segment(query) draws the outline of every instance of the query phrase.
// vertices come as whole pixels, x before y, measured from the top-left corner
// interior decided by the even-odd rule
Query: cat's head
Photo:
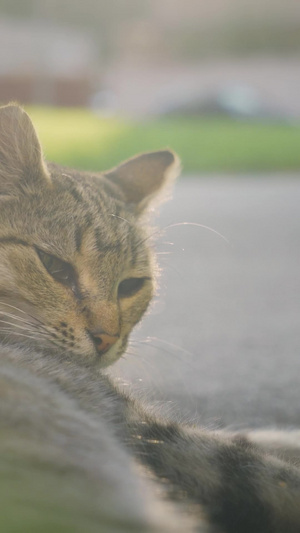
[[[100,366],[107,366],[120,357],[126,347],[128,335],[148,307],[153,291],[153,266],[149,243],[140,219],[152,200],[179,170],[178,158],[169,150],[142,154],[105,173],[99,174],[88,174],[45,163],[37,135],[28,115],[18,106],[10,105],[0,108],[0,341],[4,343],[31,346],[44,353],[57,354],[61,357],[75,358],[84,363],[96,363]]]

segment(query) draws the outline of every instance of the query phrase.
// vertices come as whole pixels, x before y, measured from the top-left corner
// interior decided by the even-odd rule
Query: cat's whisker
[[[1,321],[1,316],[2,316],[14,319],[12,320],[17,320],[22,323],[34,328],[35,330],[37,329],[41,330],[40,329],[44,330],[49,335],[49,331],[46,326],[42,325],[42,323],[35,323],[31,321],[25,320],[25,319],[11,313],[5,312],[7,311],[0,310],[0,323]],[[34,320],[35,320],[33,316],[32,318]]]
[[[161,346],[159,346],[152,344],[148,344],[148,343],[144,341],[140,341],[140,345],[144,345],[146,344],[152,349],[156,351],[159,350],[159,351],[167,354],[170,356],[170,355],[176,357],[176,355],[174,355],[174,353],[167,349]],[[181,361],[182,359],[182,358],[177,356]]]
[[[189,357],[194,357],[193,353],[177,345],[168,342],[158,338],[152,337],[148,337],[143,340],[135,340],[136,345],[140,344],[141,345],[146,345],[152,349],[156,351],[158,350],[162,352],[167,354],[171,357],[177,359],[182,362],[187,366],[194,370],[196,369],[196,366],[192,364],[184,358],[184,354],[191,356]],[[173,348],[169,350],[163,346],[155,345],[152,341],[157,341],[165,344],[171,348]],[[176,349],[178,353],[174,353],[174,348]],[[145,357],[142,361],[146,361]],[[179,355],[181,351],[183,354]]]
[[[174,348],[182,352],[183,352],[192,357],[194,357],[194,355],[191,351],[187,350],[181,346],[169,342],[157,337],[151,336],[147,336],[147,337],[145,340],[149,343],[151,343],[153,341],[157,341],[168,346],[172,348]]]
[[[5,324],[13,326],[15,328],[21,329],[25,331],[28,331],[29,328],[27,328],[21,325],[17,324],[16,324],[13,322],[11,322],[4,320],[0,317],[0,326],[1,328],[1,324]]]
[[[31,326],[32,324],[32,322],[30,322],[27,320],[11,313],[5,312],[7,311],[1,311],[0,309],[0,317],[2,316],[14,319],[14,320],[18,320],[18,321],[28,325]],[[1,317],[0,319],[1,321]]]
[[[16,310],[22,313],[36,321],[43,326],[44,326],[43,322],[40,321],[40,320],[29,313],[19,308],[7,303],[7,302],[0,301],[0,305],[6,305],[6,306]]]
[[[167,229],[175,227],[184,226],[193,226],[202,228],[212,232],[218,236],[222,239],[229,245],[230,245],[230,241],[222,234],[213,228],[212,228],[209,226],[194,222],[181,222],[177,223],[174,223],[169,225],[162,229]]]
[[[127,355],[140,357],[139,356],[139,354],[136,350],[135,352],[135,348],[134,344],[131,344],[131,341],[128,345],[126,350],[123,355],[123,356]]]
[[[128,357],[133,359],[134,361],[134,365],[135,369],[139,369],[142,373],[145,369],[145,365],[147,368],[152,374],[153,370],[153,365],[149,359],[143,358],[141,358],[141,354],[137,352],[133,351],[130,351],[126,350],[124,354],[122,354],[121,358],[125,361]]]
[[[174,246],[174,242],[166,241],[164,241],[160,244]]]
[[[111,213],[110,216],[123,221],[130,225],[130,226],[135,228],[136,226],[135,224],[122,217],[118,215],[114,214]]]
[[[36,340],[43,340],[41,336],[39,339],[39,335],[34,336],[32,335],[26,335],[22,333],[14,331],[7,329],[8,330],[5,329],[1,330],[0,329],[0,333],[7,333],[8,335],[9,336],[14,335],[17,337],[21,337],[19,336],[26,338]]]
[[[0,301],[0,305],[2,306],[3,305],[16,310],[26,315],[27,315],[27,313],[21,309],[17,307],[7,303],[7,302]]]
[[[25,327],[22,325],[17,324],[1,319],[1,314],[0,317],[0,332],[3,331],[5,331],[1,328],[1,324],[4,324],[13,326],[15,328],[21,329],[21,330],[32,333],[40,335],[41,338],[45,338],[50,335],[48,334],[47,336],[47,330],[43,331],[38,331],[35,327],[31,328]],[[27,323],[31,326],[33,326],[34,325]],[[8,331],[13,331],[11,330],[5,330]]]
[[[173,253],[171,252],[158,252],[156,253],[157,257],[159,255],[170,255]]]
[[[135,249],[139,246],[143,244],[153,237],[157,235],[162,234],[166,230],[174,227],[185,226],[193,226],[208,230],[212,232],[218,236],[222,239],[229,245],[230,245],[230,243],[228,239],[222,234],[213,228],[210,227],[203,224],[198,223],[194,222],[181,222],[177,223],[173,223],[166,226],[162,228],[160,228],[156,230],[145,238],[139,241],[138,242],[134,248]]]
[[[184,277],[182,273],[171,263],[166,262],[163,266],[164,270],[168,269],[167,268],[173,272],[178,276],[180,280],[184,281]],[[164,259],[165,257],[161,258]],[[168,259],[168,257],[165,258]],[[160,262],[163,263],[163,261]],[[172,253],[171,251],[170,253]],[[159,255],[158,253],[157,255]]]
[[[122,357],[124,360],[125,356],[129,355],[130,356],[136,357],[139,355],[135,352],[126,350],[126,352],[121,355],[121,359]]]
[[[16,337],[22,337],[35,340],[36,341],[43,341],[47,340],[48,341],[50,340],[52,344],[53,344],[61,349],[63,348],[66,349],[66,346],[62,347],[61,342],[60,344],[59,340],[53,338],[50,334],[48,336],[46,333],[38,331],[30,331],[31,335],[29,334],[25,334],[18,331],[15,331],[10,329],[0,328],[0,334],[8,334],[5,336],[9,336],[13,335]],[[74,352],[73,348],[72,350],[72,354]],[[25,327],[24,330],[26,331]]]

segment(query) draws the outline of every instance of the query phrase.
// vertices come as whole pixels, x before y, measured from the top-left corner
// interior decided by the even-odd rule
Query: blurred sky
[[[165,109],[167,103],[194,99],[215,92],[232,89],[240,100],[260,98],[285,113],[300,116],[300,106],[297,96],[300,90],[300,2],[293,0],[156,0],[45,0],[0,0],[0,101],[5,102],[11,95],[24,103],[31,102],[67,105],[92,105],[133,115],[155,113]]]

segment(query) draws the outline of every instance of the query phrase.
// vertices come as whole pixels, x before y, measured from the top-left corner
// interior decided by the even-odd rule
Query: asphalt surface
[[[157,300],[150,313],[134,333],[128,353],[113,369],[113,373],[128,387],[164,412],[181,420],[197,421],[208,427],[230,427],[269,426],[292,427],[300,425],[300,176],[254,176],[183,178],[176,185],[172,201],[163,206],[157,224],[166,228],[156,241],[162,272]],[[207,226],[187,225],[166,226],[183,222],[190,222]]]

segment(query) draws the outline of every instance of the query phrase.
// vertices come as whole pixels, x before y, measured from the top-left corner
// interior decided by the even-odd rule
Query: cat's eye
[[[57,281],[66,285],[71,286],[75,286],[75,273],[73,267],[68,263],[52,255],[37,249],[38,255],[42,263],[51,276]]]
[[[124,280],[119,284],[118,289],[118,294],[119,298],[124,298],[132,296],[138,292],[143,286],[145,284],[146,280],[150,280],[152,278],[146,277],[142,277],[144,278],[129,278]]]

